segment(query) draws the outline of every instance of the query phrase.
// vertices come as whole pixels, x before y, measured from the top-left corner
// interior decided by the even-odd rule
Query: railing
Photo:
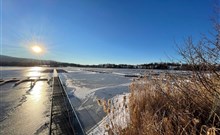
[[[49,129],[49,135],[51,135],[52,131],[52,116],[53,102],[53,96],[54,82],[54,78],[53,76],[52,83],[52,88],[51,86],[52,91],[51,104],[50,112],[50,116]]]
[[[70,107],[72,111],[72,114],[69,115],[73,115],[68,118],[74,118],[75,116],[76,120],[76,122],[75,121],[71,120],[71,124],[74,125],[76,125],[76,123],[77,122],[79,126],[80,127],[77,127],[81,129],[77,129],[82,131],[78,131],[82,134],[85,135],[85,133],[82,127],[81,123],[77,114],[74,107],[72,105],[67,93],[66,92],[65,87],[64,87],[62,82],[60,78],[61,77],[57,77],[59,78],[59,81],[63,90],[65,94],[66,99],[67,101],[66,100],[67,103]]]
[[[50,113],[49,133],[49,135],[53,134],[53,107],[57,105],[58,104],[61,113],[63,113],[63,117],[58,117],[60,121],[63,121],[60,123],[66,124],[68,127],[68,130],[67,128],[66,126],[62,125],[59,126],[61,127],[63,126],[64,129],[66,129],[69,131],[73,132],[75,134],[82,135],[80,134],[85,135],[85,133],[83,129],[81,124],[74,107],[72,105],[61,80],[59,76],[55,76],[53,77],[52,92],[52,97]],[[54,92],[54,86],[57,85],[58,85],[60,90],[59,93],[55,87],[56,90]],[[60,99],[54,97],[56,92],[57,92]],[[54,84],[54,78],[58,79],[57,83],[59,84]],[[60,102],[58,101],[57,103],[57,100],[60,100]]]

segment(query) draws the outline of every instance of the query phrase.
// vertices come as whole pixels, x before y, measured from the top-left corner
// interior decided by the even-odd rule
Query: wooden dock
[[[76,113],[70,102],[70,101],[66,92],[58,75],[57,74],[56,69],[54,72],[53,83],[52,90],[53,88],[52,99],[51,110],[50,125],[50,129],[49,134],[58,135],[83,135],[85,134]]]

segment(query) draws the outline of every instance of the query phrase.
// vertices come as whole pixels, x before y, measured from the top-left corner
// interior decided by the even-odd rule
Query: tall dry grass
[[[186,74],[181,73],[165,73],[159,76],[154,76],[150,79],[146,77],[132,82],[130,86],[130,94],[128,107],[130,115],[127,127],[122,129],[120,126],[112,124],[111,128],[109,128],[109,134],[130,135],[220,135],[220,27],[219,18],[214,21],[214,32],[209,36],[203,36],[196,44],[191,37],[187,38],[184,43],[179,49],[179,52],[182,57],[183,62],[191,66],[191,71]],[[220,7],[217,10],[217,16],[219,17],[220,11]],[[106,102],[103,102],[105,107]],[[104,109],[107,112],[106,106]]]
[[[131,93],[129,105],[130,111],[130,123],[128,127],[122,130],[121,130],[119,134],[130,135],[136,134],[143,135],[164,135],[195,134],[206,134],[211,135],[220,134],[220,95],[216,93],[210,93],[196,78],[188,76],[183,77],[179,75],[174,76],[167,75],[169,76],[161,76],[158,78],[152,80],[145,78],[137,82],[133,82],[130,87]],[[212,82],[217,84],[212,86],[213,87],[219,87],[219,81],[218,84],[214,78]]]
[[[209,36],[203,36],[196,44],[191,37],[187,38],[183,44],[179,49],[179,52],[182,57],[183,62],[191,66],[191,72],[187,72],[190,74],[174,73],[168,73],[152,79],[145,78],[133,82],[130,86],[130,90],[131,94],[129,99],[130,119],[128,127],[123,129],[118,128],[117,132],[113,132],[116,134],[127,135],[220,135],[220,62],[220,27],[219,18],[214,23],[214,32]],[[219,7],[218,9],[217,13],[220,13]]]

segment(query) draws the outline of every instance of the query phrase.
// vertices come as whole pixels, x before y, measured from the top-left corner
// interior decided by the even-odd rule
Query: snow
[[[129,93],[125,93],[127,94],[118,95],[113,98],[112,97],[111,103],[112,101],[111,109],[110,113],[101,121],[95,126],[88,131],[87,134],[90,135],[106,135],[108,134],[108,130],[110,127],[111,129],[113,125],[119,127],[123,128],[122,129],[126,127],[130,120],[129,113],[128,102],[129,104]]]
[[[68,73],[63,73],[59,75],[64,84],[72,105],[75,109],[77,113],[82,125],[85,132],[90,135],[95,134],[107,134],[106,124],[110,129],[112,125],[119,126],[122,128],[125,128],[129,122],[129,111],[128,106],[129,86],[131,82],[134,78],[129,76],[135,75],[133,76],[142,76],[148,74],[159,74],[163,71],[155,70],[155,71],[135,69],[107,69],[85,68],[67,68]],[[109,114],[103,111],[103,106],[99,106],[97,103],[98,98],[106,101],[111,100],[111,105]],[[145,82],[139,81],[137,82],[142,84]],[[126,101],[123,100],[126,98]]]
[[[110,129],[113,123],[114,126],[120,126],[121,128],[125,128],[129,122],[129,110],[128,108],[129,86],[131,82],[134,78],[130,76],[140,76],[152,74],[156,75],[160,74],[165,71],[156,70],[152,71],[151,70],[129,69],[109,69],[87,68],[65,68],[69,73],[62,73],[60,76],[64,84],[72,105],[75,109],[77,113],[83,127],[84,131],[88,134],[100,135],[107,134],[107,130],[106,124]],[[103,106],[99,106],[97,103],[98,98],[104,101],[111,100],[110,112],[107,113],[103,111]],[[139,80],[138,83],[144,84],[144,82]],[[146,76],[150,78],[152,76]],[[126,98],[126,101],[123,99]]]
[[[103,120],[107,114],[104,112],[102,106],[97,105],[97,99],[101,99],[106,100],[111,99],[118,95],[124,94],[129,92],[129,85],[132,79],[133,78],[125,77],[120,75],[112,74],[112,72],[106,71],[107,72],[99,71],[95,72],[82,69],[78,70],[80,69],[69,68],[68,71],[72,71],[68,73],[64,73],[60,74],[60,77],[64,85],[70,99],[72,106],[76,109],[77,113],[82,125],[85,132],[89,131],[92,127],[97,126],[99,122]]]

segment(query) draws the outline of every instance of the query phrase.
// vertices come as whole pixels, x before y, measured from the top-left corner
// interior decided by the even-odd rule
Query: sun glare
[[[42,52],[42,48],[39,46],[33,46],[32,49],[33,52],[37,53],[41,53]]]

